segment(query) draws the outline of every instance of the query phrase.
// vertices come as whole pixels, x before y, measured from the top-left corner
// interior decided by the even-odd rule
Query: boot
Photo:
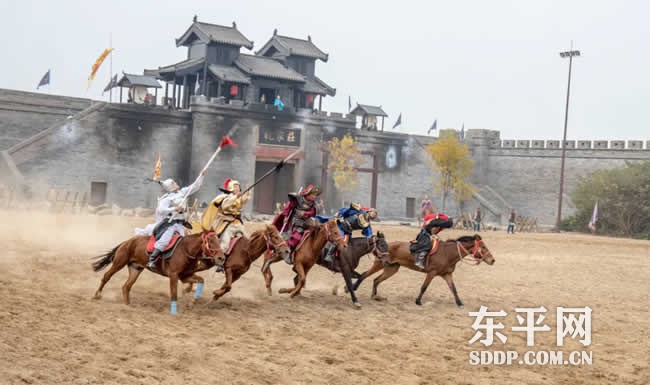
[[[326,248],[325,250],[324,261],[330,265],[333,265],[334,261],[334,257],[335,251],[336,249],[334,245],[331,246]]]
[[[293,263],[293,259],[294,251],[291,251],[285,258],[284,256],[284,260],[287,264],[292,265]]]
[[[425,263],[426,252],[421,252],[423,253],[418,254],[416,258],[415,264],[418,268],[423,269],[425,268],[424,261]]]
[[[158,256],[162,253],[162,251],[158,249],[154,249],[154,250],[150,256],[148,261],[147,266],[150,270],[151,269],[155,268],[155,261]]]

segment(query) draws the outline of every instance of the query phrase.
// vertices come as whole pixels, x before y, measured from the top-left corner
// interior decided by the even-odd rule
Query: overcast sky
[[[583,55],[574,60],[569,117],[569,139],[650,139],[650,118],[647,110],[650,99],[650,22],[650,3],[642,1],[514,1],[337,1],[250,1],[159,1],[70,1],[0,0],[1,62],[0,87],[32,91],[48,68],[52,69],[51,93],[107,100],[101,93],[109,78],[109,61],[105,61],[89,91],[85,91],[92,63],[108,44],[111,33],[114,49],[113,72],[141,73],[143,69],[172,64],[186,58],[186,47],[176,48],[174,40],[190,26],[194,13],[202,21],[230,26],[233,19],[258,50],[271,37],[274,27],[283,35],[305,38],[310,34],[315,44],[330,55],[328,63],[318,62],[316,75],[338,90],[335,98],[325,98],[323,109],[346,113],[349,94],[354,102],[382,105],[390,116],[386,123],[388,130],[401,111],[403,115],[401,131],[423,134],[436,118],[440,128],[486,128],[500,130],[502,139],[560,139],[562,134],[568,69],[568,59],[560,59],[559,52],[570,48],[571,39]]]

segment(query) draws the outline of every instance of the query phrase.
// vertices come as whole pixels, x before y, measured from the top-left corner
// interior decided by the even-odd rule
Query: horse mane
[[[449,239],[445,242],[458,242],[465,243],[472,242],[475,240],[481,240],[481,237],[478,235],[474,235],[476,236],[462,236],[456,239]]]

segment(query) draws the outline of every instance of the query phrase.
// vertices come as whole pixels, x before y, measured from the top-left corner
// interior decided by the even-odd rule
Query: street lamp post
[[[562,207],[564,180],[564,176],[566,152],[567,129],[570,89],[571,80],[572,58],[575,56],[580,56],[580,51],[576,50],[572,50],[559,53],[562,58],[569,58],[569,69],[567,90],[565,112],[564,129],[562,145],[560,179],[560,183],[557,214],[556,225],[556,231],[560,232]]]

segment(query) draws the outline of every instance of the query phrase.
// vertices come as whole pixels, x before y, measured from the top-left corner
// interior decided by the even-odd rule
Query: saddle
[[[163,260],[167,260],[174,252],[177,246],[180,244],[183,237],[176,233],[175,233],[169,243],[162,251],[162,253],[159,258],[162,257]],[[154,250],[154,247],[156,240],[155,236],[150,236],[146,249],[146,253],[147,257],[150,257]]]

